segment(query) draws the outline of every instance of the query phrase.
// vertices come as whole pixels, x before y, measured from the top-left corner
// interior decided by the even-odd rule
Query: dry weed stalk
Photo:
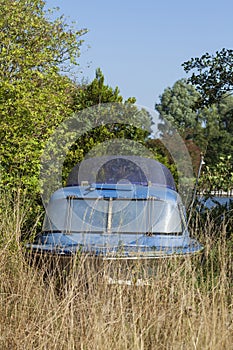
[[[1,240],[0,271],[1,275],[0,286],[0,339],[1,349],[55,349],[59,350],[84,349],[112,349],[116,350],[129,349],[137,350],[150,349],[207,349],[214,350],[231,349],[233,342],[232,264],[232,245],[224,239],[224,223],[222,227],[222,235],[217,239],[211,240],[211,223],[202,229],[202,240],[206,247],[204,255],[200,257],[190,257],[186,259],[176,259],[157,261],[154,265],[150,263],[145,268],[146,261],[133,266],[95,264],[85,256],[73,261],[69,274],[59,269],[48,272],[43,264],[38,269],[34,263],[30,265],[25,257],[20,241],[20,235],[24,212],[23,204],[19,199],[14,210],[5,203],[5,210],[1,209]],[[112,278],[131,279],[140,277],[149,279],[148,285],[108,284],[108,276]],[[194,233],[199,228],[194,227]]]

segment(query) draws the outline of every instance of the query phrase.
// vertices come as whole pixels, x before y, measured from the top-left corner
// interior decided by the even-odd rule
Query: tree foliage
[[[87,125],[89,130],[81,135],[75,142],[68,151],[64,165],[63,174],[64,182],[73,166],[82,160],[84,156],[91,152],[92,156],[97,155],[116,154],[128,154],[133,151],[132,146],[118,142],[110,142],[110,140],[130,140],[136,142],[134,152],[138,153],[140,148],[139,144],[146,146],[146,141],[151,131],[152,120],[148,112],[144,110],[138,110],[135,104],[136,99],[131,97],[124,101],[121,95],[118,87],[113,88],[105,84],[104,75],[99,67],[96,71],[96,76],[94,80],[88,84],[79,87],[74,91],[73,98],[73,109],[74,113],[78,113],[78,119],[83,121],[83,124]],[[117,120],[117,122],[112,122],[112,120]]]
[[[223,48],[222,50],[218,51],[213,55],[207,53],[199,57],[192,58],[188,61],[184,62],[182,65],[184,69],[187,72],[194,71],[189,79],[189,82],[195,86],[200,95],[198,102],[198,106],[209,106],[214,103],[218,102],[226,93],[231,93],[233,89],[233,50]]]
[[[74,30],[67,25],[62,17],[51,21],[44,10],[45,2],[40,0],[20,0],[6,1],[0,0],[0,7],[0,142],[0,147],[2,156],[1,163],[1,185],[12,187],[18,183],[34,190],[38,183],[38,178],[40,155],[45,142],[55,126],[59,124],[63,119],[72,112],[72,101],[70,97],[74,84],[61,72],[67,65],[78,64],[77,59],[80,54],[81,38],[86,29]]]
[[[190,130],[194,130],[199,123],[199,116],[198,111],[194,110],[193,107],[195,103],[198,99],[200,95],[192,85],[189,85],[184,79],[178,81],[171,87],[166,88],[163,93],[160,97],[160,103],[155,104],[155,108],[159,113],[159,114],[173,125],[179,129],[182,134],[186,134]]]
[[[160,114],[161,118],[169,121],[176,129],[184,139],[192,157],[195,169],[197,170],[199,163],[199,156],[201,151],[204,154],[206,163],[210,165],[217,165],[221,156],[231,155],[233,151],[233,139],[232,135],[233,131],[233,97],[229,95],[217,103],[210,106],[197,107],[196,103],[200,97],[200,93],[196,91],[195,87],[189,84],[184,80],[180,80],[174,84],[173,88],[167,88],[161,96],[160,101],[155,107]],[[161,131],[163,131],[163,124],[160,125]]]
[[[222,156],[221,156],[216,166],[206,165],[203,172],[199,182],[199,186],[200,190],[208,194],[212,191],[222,191],[227,192],[233,189],[233,173],[232,156],[230,155],[226,157]]]
[[[105,79],[103,73],[99,67],[96,71],[96,75],[93,81],[89,83],[83,84],[77,87],[73,96],[73,108],[74,112],[93,106],[100,104],[113,102],[123,102],[123,98],[120,94],[119,88],[117,86],[115,89],[105,84]],[[130,100],[133,102],[137,101],[131,98]]]
[[[19,186],[27,191],[27,197],[33,204],[32,217],[36,212],[40,198],[39,176],[41,167],[41,156],[48,140],[56,128],[73,114],[93,105],[109,102],[123,103],[118,88],[114,89],[104,84],[104,78],[102,72],[98,69],[96,77],[91,83],[79,86],[66,75],[78,62],[83,39],[86,29],[77,30],[67,24],[62,16],[54,20],[50,20],[50,14],[45,11],[45,2],[41,0],[18,0],[6,1],[0,0],[0,148],[1,156],[0,173],[0,187],[12,190],[17,190]],[[111,128],[102,126],[81,137],[77,149],[72,154],[72,148],[68,156],[68,165],[81,159],[95,144],[121,133],[130,138],[143,138],[146,134],[145,130],[141,131],[132,125],[125,127],[115,125]],[[133,104],[136,99],[129,99],[129,103]],[[92,120],[83,120],[89,124]]]
[[[77,64],[77,60],[80,54],[80,47],[82,43],[81,37],[86,31],[86,29],[76,30],[67,25],[62,16],[54,20],[50,20],[44,8],[46,1],[38,0],[15,0],[9,1],[0,0],[0,23],[1,29],[0,33],[1,51],[0,65],[1,69],[1,77],[13,80],[21,79],[22,76],[33,79],[40,77],[42,73],[56,72],[65,68],[64,64]]]

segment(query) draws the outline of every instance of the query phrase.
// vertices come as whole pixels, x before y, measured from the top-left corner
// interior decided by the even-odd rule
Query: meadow
[[[165,349],[179,350],[204,349],[214,350],[232,349],[233,339],[233,270],[232,263],[233,249],[232,235],[226,239],[226,221],[222,221],[217,235],[212,232],[217,229],[211,220],[201,224],[201,220],[193,220],[190,230],[204,244],[205,248],[201,255],[183,259],[157,260],[154,264],[144,261],[131,264],[127,270],[124,265],[97,266],[82,256],[73,261],[68,272],[54,268],[48,272],[47,263],[42,263],[39,267],[32,261],[28,260],[22,241],[22,229],[29,210],[28,203],[21,199],[12,202],[6,197],[2,202],[0,216],[0,275],[0,350],[13,349],[46,349],[69,350],[74,349],[117,350],[130,349],[134,350]],[[123,277],[124,281],[131,278],[131,285],[108,282]],[[145,284],[136,283],[144,270]]]

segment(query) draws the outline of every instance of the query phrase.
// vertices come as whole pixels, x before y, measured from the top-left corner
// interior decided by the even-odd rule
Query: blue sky
[[[76,21],[78,28],[86,28],[90,31],[84,36],[85,42],[81,50],[80,67],[83,72],[78,79],[87,78],[91,81],[94,77],[96,68],[100,67],[105,75],[105,82],[113,88],[117,86],[125,99],[132,96],[136,97],[138,104],[153,109],[155,103],[159,101],[159,97],[167,87],[171,87],[178,80],[187,76],[181,66],[183,62],[193,57],[199,56],[207,52],[212,53],[223,48],[233,48],[233,0],[218,1],[214,0],[198,0],[192,1],[186,0],[146,0],[142,1],[124,0],[112,1],[108,0],[47,0],[47,6],[50,8],[58,6],[62,14],[70,21]]]

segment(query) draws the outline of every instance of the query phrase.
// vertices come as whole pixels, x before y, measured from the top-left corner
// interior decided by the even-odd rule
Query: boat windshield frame
[[[186,224],[182,204],[176,201],[170,202],[155,196],[141,197],[143,198],[133,197],[132,198],[126,197],[113,197],[104,195],[100,196],[69,195],[62,199],[66,199],[68,203],[66,216],[67,218],[67,224],[65,229],[54,229],[51,218],[50,219],[47,212],[46,216],[48,221],[49,219],[51,229],[44,229],[43,232],[46,233],[53,233],[57,232],[65,234],[83,233],[84,234],[105,234],[110,235],[121,234],[131,234],[152,236],[155,235],[169,235],[182,236],[186,228]],[[122,228],[116,225],[113,225],[114,215],[113,208],[114,202],[130,203],[139,202],[144,202],[148,209],[146,212],[147,217],[146,226],[150,229],[129,231],[122,229],[126,224],[122,225]],[[104,224],[97,230],[98,225],[92,225],[95,229],[90,228],[86,230],[82,229],[82,228],[74,230],[71,223],[73,215],[80,215],[74,212],[73,201],[90,201],[94,202],[105,201],[107,211],[101,213],[103,222]],[[150,208],[149,204],[152,202],[159,202],[172,207],[174,210],[176,207],[179,213],[181,226],[181,230],[169,232],[153,231],[153,225],[152,221],[153,219],[152,210],[155,208]],[[98,210],[97,208],[93,209],[97,212]]]

